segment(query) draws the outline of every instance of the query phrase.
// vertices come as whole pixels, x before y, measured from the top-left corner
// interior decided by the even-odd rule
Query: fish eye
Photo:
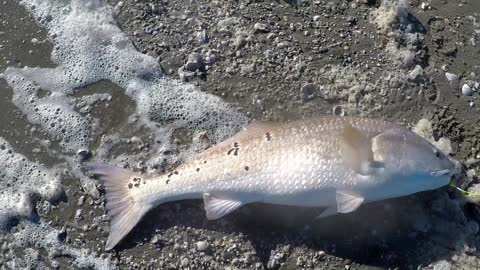
[[[436,149],[434,149],[434,154],[436,157],[440,157],[441,155],[440,156],[440,151],[439,151]]]

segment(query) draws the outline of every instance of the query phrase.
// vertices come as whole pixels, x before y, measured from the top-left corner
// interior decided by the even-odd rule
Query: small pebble
[[[239,49],[245,46],[247,42],[246,36],[242,33],[241,33],[237,35],[234,42],[234,46],[238,49]]]
[[[464,84],[462,87],[462,94],[466,96],[471,96],[473,95],[473,91],[471,87],[467,84]]]
[[[349,16],[347,19],[347,22],[351,25],[355,25],[357,22],[357,18],[353,16]]]
[[[81,209],[77,209],[77,211],[76,211],[74,219],[77,220],[81,219],[83,212],[83,210]]]
[[[190,54],[187,61],[185,65],[185,69],[188,71],[195,71],[201,68],[203,64],[201,57],[199,53],[193,52],[195,53]]]
[[[95,184],[93,183],[88,183],[83,186],[84,191],[91,197],[95,199],[99,199],[100,197],[100,193]]]
[[[196,33],[197,40],[201,43],[207,43],[208,41],[208,36],[205,29],[204,29]]]
[[[83,157],[87,157],[89,155],[89,151],[86,149],[80,149],[77,151],[77,155]]]
[[[205,251],[208,247],[209,245],[207,241],[200,241],[196,243],[197,247],[197,250],[200,251]]]
[[[474,82],[472,83],[474,91],[480,90],[480,83],[478,82]]]
[[[183,258],[181,261],[181,265],[185,267],[186,266],[188,266],[189,262],[188,258]]]
[[[345,113],[342,106],[338,105],[337,105],[333,107],[333,114],[336,116],[344,116],[345,114]]]
[[[458,75],[452,73],[446,72],[445,75],[448,81],[451,82],[458,80],[459,76],[458,78]]]
[[[430,8],[430,7],[429,3],[425,2],[422,2],[420,7],[422,8],[420,9],[426,10]]]
[[[302,98],[304,102],[308,101],[316,97],[316,93],[318,90],[318,85],[313,83],[308,83],[310,84],[305,84],[301,89]]]
[[[80,206],[82,206],[84,204],[85,200],[85,195],[84,197],[83,195],[79,197],[77,205]]]
[[[287,48],[289,46],[287,42],[281,42],[277,44],[277,48],[282,49]]]
[[[260,33],[264,33],[269,32],[268,26],[266,24],[260,23],[256,23],[255,22],[254,27],[255,32]]]
[[[424,72],[421,66],[420,65],[416,65],[414,69],[409,73],[409,76],[410,80],[415,81],[420,81],[422,78],[424,74]]]

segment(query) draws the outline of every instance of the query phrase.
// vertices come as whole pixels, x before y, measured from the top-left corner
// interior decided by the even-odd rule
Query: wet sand
[[[465,170],[478,170],[480,155],[478,91],[471,96],[462,95],[461,88],[464,83],[480,80],[480,36],[474,32],[479,29],[480,2],[471,0],[460,7],[452,1],[433,0],[424,11],[420,1],[411,1],[409,18],[423,37],[411,44],[399,37],[392,40],[401,49],[407,48],[415,53],[415,60],[405,66],[395,64],[395,58],[385,49],[393,37],[379,33],[368,14],[380,6],[381,1],[353,4],[358,1],[304,1],[295,5],[284,1],[238,2],[184,1],[147,3],[143,1],[125,1],[116,17],[118,24],[140,52],[157,57],[168,77],[192,83],[204,92],[219,96],[253,119],[288,120],[316,114],[332,114],[337,105],[344,114],[382,117],[411,127],[424,117],[432,122],[434,139],[445,137],[451,140],[453,157],[463,163]],[[464,202],[460,194],[448,186],[439,190],[363,206],[355,213],[313,221],[320,209],[304,209],[256,204],[250,205],[218,221],[207,221],[204,216],[203,203],[198,200],[165,204],[151,211],[110,255],[121,269],[372,269],[475,269],[480,263],[477,250],[480,245],[478,230],[480,207]],[[56,229],[66,228],[66,245],[78,248],[87,248],[98,256],[105,256],[103,249],[109,226],[107,221],[97,221],[104,214],[103,191],[100,185],[101,198],[92,198],[75,177],[63,179],[66,196],[47,213],[38,213]],[[0,72],[9,66],[52,66],[49,58],[51,47],[44,32],[20,5],[2,2],[0,6],[0,60]],[[31,151],[49,136],[38,129],[32,132],[32,126],[11,102],[12,91],[4,80],[0,80],[0,106],[6,113],[0,114],[0,136],[8,140],[15,150],[33,160],[51,166],[63,162],[45,151]],[[104,81],[88,86],[82,95],[99,92],[112,94],[111,101],[94,106],[92,114],[103,123],[103,130],[94,136],[93,149],[97,146],[101,133],[113,130],[129,132],[125,119],[133,110],[132,101],[114,84]],[[200,69],[189,71],[186,67],[192,52],[198,52],[203,62]],[[462,181],[467,188],[478,183],[477,174],[471,174]],[[459,81],[452,84],[447,81],[444,69],[461,76]],[[70,269],[71,260],[62,258],[59,269]],[[128,154],[140,150],[127,146],[117,151]],[[423,69],[419,75],[411,74],[417,64]],[[209,38],[197,37],[197,33],[204,29]],[[74,218],[79,208],[84,213],[80,219]],[[466,231],[476,224],[478,231]],[[81,205],[77,202],[83,196],[86,201]],[[364,89],[354,89],[354,85],[362,85]],[[98,228],[84,227],[95,223]],[[33,37],[40,41],[32,45]],[[39,259],[49,261],[44,255]]]

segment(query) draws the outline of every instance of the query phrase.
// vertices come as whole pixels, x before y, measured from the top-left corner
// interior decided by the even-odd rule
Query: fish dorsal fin
[[[238,133],[234,136],[247,136],[250,134],[254,135],[258,135],[258,133],[267,132],[271,131],[273,129],[279,125],[278,123],[274,122],[257,120],[244,127],[242,131]]]
[[[382,166],[380,163],[373,161],[373,157],[372,146],[371,141],[359,130],[349,125],[344,128],[341,137],[341,153],[342,159],[345,165],[360,174],[365,175],[372,173],[372,170]]]
[[[245,139],[250,137],[267,136],[267,133],[271,134],[273,129],[275,129],[279,124],[275,122],[263,121],[258,120],[249,124],[244,127],[237,133],[231,137],[223,141],[222,144],[230,144],[234,142],[239,141],[245,140]]]
[[[360,195],[353,192],[341,190],[336,190],[336,204],[324,210],[317,218],[322,218],[337,214],[338,213],[349,213],[355,211],[364,201],[364,197]]]
[[[207,219],[212,220],[220,218],[232,212],[242,206],[244,203],[240,201],[228,198],[226,196],[218,195],[213,195],[209,193],[203,193],[203,197]]]
[[[270,129],[278,125],[278,123],[269,121],[257,120],[251,123],[252,124],[247,125],[247,128],[253,130],[261,130]]]

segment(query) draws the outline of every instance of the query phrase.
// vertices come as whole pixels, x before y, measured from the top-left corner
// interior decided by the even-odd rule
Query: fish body
[[[95,173],[101,175],[106,189],[107,209],[112,218],[110,235],[107,244],[107,249],[113,248],[135,225],[149,209],[165,202],[198,198],[204,198],[207,219],[217,219],[246,204],[254,202],[311,207],[326,207],[321,217],[354,211],[363,203],[403,196],[422,191],[434,189],[448,184],[454,165],[451,161],[432,145],[408,129],[392,123],[376,119],[348,117],[321,116],[287,123],[255,122],[232,137],[210,148],[188,160],[167,174],[156,176],[137,175],[124,169],[97,164],[86,164]]]

